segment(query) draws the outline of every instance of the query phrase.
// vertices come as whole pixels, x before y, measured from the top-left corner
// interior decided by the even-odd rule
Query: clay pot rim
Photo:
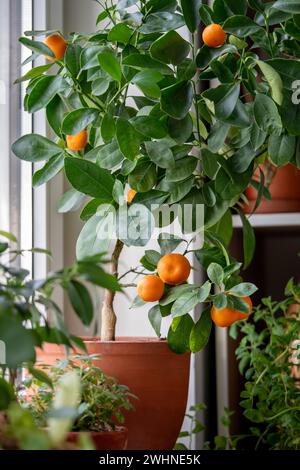
[[[126,427],[122,426],[116,426],[114,430],[112,431],[70,431],[66,434],[71,435],[75,435],[83,434],[85,435],[96,436],[100,435],[104,436],[109,436],[113,434],[126,434],[128,433],[128,429]]]
[[[91,343],[112,344],[137,344],[158,343],[165,344],[167,343],[166,339],[162,339],[155,337],[117,337],[115,340],[111,341],[102,341],[100,336],[81,336],[80,338],[86,343]]]

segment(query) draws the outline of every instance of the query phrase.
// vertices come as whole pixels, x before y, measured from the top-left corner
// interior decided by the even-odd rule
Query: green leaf
[[[27,81],[40,76],[44,74],[44,72],[48,71],[54,64],[53,63],[45,65],[39,66],[38,66],[30,70],[23,76],[17,79],[14,83],[17,84],[22,82]]]
[[[113,138],[115,136],[116,130],[116,126],[114,118],[110,113],[106,113],[103,118],[101,124],[101,135],[104,142],[110,142]]]
[[[225,45],[218,48],[211,48],[207,46],[203,46],[200,50],[197,55],[196,62],[198,67],[201,68],[206,68],[210,63],[212,61],[226,54],[235,54],[238,52],[236,47],[232,45],[228,44]]]
[[[141,26],[139,30],[141,33],[148,34],[159,32],[163,32],[180,28],[184,25],[183,17],[179,14],[166,12],[158,12],[148,15],[146,22]]]
[[[32,181],[33,185],[33,187],[37,187],[48,182],[50,180],[64,167],[64,153],[61,153],[55,156],[54,156],[46,163],[44,167],[34,173]]]
[[[71,280],[68,286],[68,295],[72,305],[76,313],[82,322],[85,326],[89,326],[93,318],[93,306],[91,298],[89,293],[85,286],[77,281]]]
[[[170,196],[168,200],[169,205],[170,204],[174,204],[181,201],[182,200],[187,196],[193,187],[194,183],[194,177],[192,176],[187,179],[183,181],[180,181],[180,184],[174,185],[170,191]]]
[[[296,137],[287,135],[283,135],[279,136],[275,135],[271,135],[269,139],[268,148],[269,157],[276,166],[280,167],[285,165],[291,161],[294,156],[296,148]]]
[[[181,238],[179,238],[172,234],[164,233],[160,233],[158,239],[158,243],[161,249],[162,256],[163,255],[173,252],[183,241]]]
[[[134,199],[134,203],[141,204],[145,206],[150,210],[152,205],[156,204],[160,206],[161,206],[168,197],[168,194],[165,192],[152,189],[144,193],[137,193]]]
[[[119,148],[118,144],[115,140],[110,143],[100,147],[97,147],[86,154],[86,158],[91,159],[96,158],[98,165],[102,168],[108,169],[110,170],[119,165],[123,161],[124,157]]]
[[[148,317],[151,324],[157,336],[160,337],[161,335],[161,330],[162,316],[160,310],[159,305],[156,305],[150,309],[148,313]]]
[[[198,162],[198,160],[192,156],[188,156],[188,157],[176,161],[175,166],[171,168],[166,171],[166,180],[169,182],[180,182],[191,176],[195,170],[197,166]]]
[[[80,215],[80,219],[84,221],[88,221],[97,211],[99,206],[106,202],[101,199],[92,199],[92,200],[88,202],[82,210]]]
[[[207,344],[209,340],[212,327],[212,322],[209,308],[202,313],[200,318],[197,323],[193,327],[190,336],[190,348],[193,353],[196,353],[202,350]]]
[[[124,189],[123,185],[121,181],[117,179],[114,184],[113,189],[113,193],[112,193],[114,201],[118,204],[122,204],[124,201]]]
[[[252,147],[254,151],[258,150],[264,143],[266,139],[267,135],[267,133],[266,132],[261,130],[256,123],[257,122],[253,122],[250,132],[250,140]]]
[[[167,114],[172,117],[176,119],[183,119],[188,113],[191,107],[193,98],[193,88],[190,82],[183,81],[170,86],[162,90],[161,101],[161,109]]]
[[[207,273],[208,276],[211,281],[212,282],[217,285],[220,286],[222,285],[224,278],[224,272],[222,266],[214,262],[208,266]]]
[[[35,369],[34,367],[28,367],[28,370],[33,377],[40,382],[47,385],[51,388],[53,388],[53,384],[51,378],[43,371],[39,369]]]
[[[298,80],[300,80],[300,62],[297,60],[278,58],[270,60],[269,59],[266,63],[273,67],[281,76],[284,88],[292,90],[293,88],[293,83]]]
[[[110,205],[110,210],[107,210],[106,214],[102,218],[100,215],[96,214],[90,218],[84,226],[78,238],[76,248],[76,255],[78,260],[82,260],[86,258],[94,256],[107,251],[110,244],[110,238],[103,236],[103,228],[107,230],[107,224],[111,224],[113,216],[112,211],[111,213],[112,208]]]
[[[114,275],[106,273],[102,268],[94,264],[89,261],[81,260],[78,264],[78,272],[81,274],[82,278],[95,285],[114,291],[121,291],[121,288],[116,277]]]
[[[189,339],[192,329],[194,325],[194,322],[189,314],[180,317],[180,322],[175,331],[173,329],[171,324],[168,334],[168,338],[167,338],[170,349],[174,352],[178,354],[182,354],[190,350],[189,343]],[[178,318],[174,318],[173,322],[178,320]]]
[[[132,122],[136,130],[145,136],[156,139],[160,139],[164,138],[167,134],[167,128],[165,124],[157,119],[151,116],[136,116]]]
[[[55,58],[55,56],[51,49],[45,44],[41,42],[37,41],[34,41],[23,37],[19,39],[20,43],[28,48],[34,52],[38,54],[40,54],[53,58]]]
[[[255,120],[258,126],[261,130],[265,132],[270,133],[280,134],[282,129],[282,124],[280,116],[277,107],[272,99],[265,95],[259,93],[256,96],[254,104],[254,114]]]
[[[300,4],[299,0],[277,0],[272,6],[272,8],[274,8],[284,12],[296,14],[300,13]]]
[[[248,218],[241,212],[239,212],[242,221],[243,227],[243,238],[244,260],[244,269],[245,269],[250,265],[254,255],[256,242],[254,230],[250,223],[249,222]]]
[[[250,18],[246,16],[242,15],[237,15],[229,18],[224,22],[223,28],[227,33],[235,35],[242,38],[246,37],[261,30],[261,27]]]
[[[253,284],[249,283],[241,283],[231,288],[229,292],[230,294],[235,295],[239,297],[245,297],[250,296],[256,292],[257,291],[257,287]]]
[[[116,57],[113,53],[106,51],[108,52],[102,52],[98,55],[98,59],[100,64],[104,71],[108,73],[113,79],[119,82],[120,82],[122,78],[122,74],[121,67]]]
[[[161,93],[160,89],[157,83],[161,81],[163,78],[162,74],[158,70],[145,70],[138,73],[133,77],[132,82],[134,84],[141,90],[143,94],[152,98],[159,98]]]
[[[69,157],[65,159],[65,169],[67,178],[76,190],[93,197],[103,199],[107,199],[107,202],[110,202],[112,198],[112,193],[114,180],[109,171],[102,169],[97,165],[91,162],[77,158]]]
[[[80,59],[82,51],[82,49],[80,45],[76,44],[69,44],[66,50],[65,56],[64,59],[66,67],[74,78],[77,78],[81,68]]]
[[[227,304],[227,296],[223,293],[219,293],[213,297],[213,306],[218,309],[221,309],[226,308]]]
[[[97,96],[101,96],[106,93],[109,88],[110,84],[110,80],[104,77],[99,77],[101,78],[98,78],[92,82],[92,91],[93,95]]]
[[[27,103],[28,112],[34,113],[47,106],[48,104],[54,97],[63,87],[63,77],[59,75],[55,76],[45,76],[38,80],[36,84],[29,95]]]
[[[151,190],[155,185],[157,178],[155,166],[151,162],[143,161],[139,161],[136,167],[133,171],[129,176],[129,180],[128,181],[130,186],[138,192],[146,192]]]
[[[169,147],[168,143],[164,141],[150,141],[145,143],[146,150],[149,157],[155,164],[161,168],[165,168],[166,169],[174,167],[175,161],[173,154]]]
[[[202,3],[202,0],[181,0],[181,6],[186,24],[191,33],[195,32],[200,22],[200,17],[199,10]]]
[[[48,160],[62,151],[61,147],[60,147],[53,142],[46,138],[37,134],[29,134],[22,137],[15,142],[12,146],[12,150],[15,155],[22,160],[33,162]]]
[[[0,236],[5,238],[13,242],[17,243],[18,241],[16,237],[12,234],[6,231],[2,230],[0,230]]]
[[[124,58],[122,63],[125,65],[142,70],[147,69],[152,69],[156,70],[165,75],[172,75],[173,71],[166,65],[154,59],[149,55],[145,54],[133,53]]]
[[[274,101],[280,106],[281,106],[283,100],[283,96],[282,92],[283,86],[282,80],[280,76],[276,70],[267,63],[263,61],[258,60],[257,63],[259,66],[271,88],[271,94]]]
[[[190,44],[186,41],[175,31],[169,31],[154,41],[150,48],[150,53],[153,58],[158,60],[163,63],[177,65],[181,63],[188,55],[190,50]]]
[[[184,293],[182,296],[177,299],[172,307],[171,311],[172,315],[173,318],[180,317],[186,314],[191,312],[196,306],[199,302],[198,301],[198,294],[197,289],[196,291],[188,292]]]
[[[206,92],[204,92],[203,96],[214,102],[215,110],[216,117],[221,120],[229,117],[235,109],[240,92],[240,84],[234,85],[221,85],[217,88],[211,89]]]
[[[84,195],[72,188],[66,192],[60,197],[57,205],[57,209],[59,213],[66,213],[68,212],[77,210],[79,208],[85,197]]]
[[[125,158],[129,160],[133,160],[139,154],[140,146],[140,139],[134,128],[130,122],[124,119],[118,119],[116,127],[116,135],[119,147],[121,151]]]
[[[191,136],[193,131],[193,121],[190,115],[191,114],[187,114],[185,118],[179,120],[173,118],[169,118],[168,123],[168,128],[170,137],[175,140],[178,144],[185,144]]]
[[[75,135],[85,129],[96,120],[99,114],[97,110],[93,109],[86,108],[76,109],[76,110],[72,111],[66,115],[62,123],[62,133],[69,135]]]
[[[134,31],[125,24],[121,23],[114,25],[113,27],[110,31],[108,35],[108,41],[115,42],[120,42],[124,44],[127,44],[133,36]]]
[[[48,104],[46,108],[46,113],[48,122],[58,137],[61,137],[62,133],[61,130],[61,126],[66,110],[63,100],[61,99],[59,95],[56,95]]]

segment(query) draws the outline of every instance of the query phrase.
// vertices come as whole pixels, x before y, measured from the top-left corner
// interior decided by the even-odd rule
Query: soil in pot
[[[128,436],[128,432],[127,428],[123,427],[116,427],[115,431],[99,432],[85,432],[87,433],[79,432],[70,432],[68,433],[66,441],[70,443],[77,443],[79,438],[80,434],[88,434],[93,442],[95,449],[101,451],[118,450],[118,451],[127,449]]]
[[[269,165],[260,165],[255,174],[255,179],[260,182],[260,173],[259,168],[263,171],[266,179],[271,170],[272,180],[268,189],[272,198],[270,201],[263,197],[261,202],[255,213],[281,213],[300,212],[300,171],[293,165],[289,164],[279,169]],[[249,206],[244,206],[244,213],[252,213],[257,199],[257,191],[251,186],[246,190],[245,194],[249,202]]]
[[[177,355],[170,350],[166,342],[153,338],[120,338],[113,342],[102,342],[96,338],[85,338],[85,343],[89,354],[99,354],[102,360],[94,362],[106,374],[116,378],[120,384],[127,385],[132,393],[139,398],[133,401],[135,410],[125,414],[125,425],[128,429],[128,450],[170,450],[174,447],[181,428],[186,409],[189,382],[190,354]],[[56,345],[48,344],[43,349],[38,351],[38,361],[43,363],[52,364],[59,358],[65,357],[64,348]]]

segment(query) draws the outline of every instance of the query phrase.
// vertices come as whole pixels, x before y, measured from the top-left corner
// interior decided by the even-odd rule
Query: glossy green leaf
[[[205,68],[209,65],[211,61],[215,60],[216,58],[224,56],[226,54],[233,54],[237,53],[237,49],[235,46],[228,44],[225,45],[218,48],[211,48],[207,46],[203,46],[199,51],[197,55],[196,62],[198,67],[201,68]]]
[[[85,286],[78,281],[72,280],[68,286],[68,295],[72,305],[76,313],[82,322],[85,326],[89,326],[93,318],[93,305],[90,294]]]
[[[91,151],[87,154],[87,158],[91,159],[95,157],[98,165],[103,168],[110,170],[117,166],[123,161],[124,157],[119,148],[118,144],[115,140],[110,143],[100,147],[97,147]]]
[[[150,141],[145,143],[146,150],[149,157],[155,164],[161,168],[169,169],[175,166],[175,160],[171,150],[166,142],[162,140],[163,141]]]
[[[144,54],[134,53],[129,55],[123,59],[123,65],[127,65],[140,70],[148,69],[152,69],[156,70],[165,75],[169,75],[173,74],[172,70],[167,65],[160,62],[154,59],[150,55]]]
[[[168,338],[167,338],[170,349],[174,352],[178,354],[182,354],[190,350],[189,343],[189,339],[192,329],[194,325],[194,322],[189,314],[187,314],[180,318],[180,322],[175,331],[173,329],[171,325],[168,334]],[[173,322],[179,320],[176,317]]]
[[[156,305],[150,309],[148,313],[148,316],[150,323],[154,330],[157,336],[160,337],[161,335],[161,330],[162,316],[160,310],[159,305]]]
[[[250,283],[241,283],[235,286],[230,289],[229,293],[235,295],[239,297],[244,297],[253,295],[258,289],[257,288],[254,284]]]
[[[221,85],[216,88],[211,89],[204,93],[205,97],[214,102],[216,118],[217,117],[220,119],[225,119],[229,117],[235,109],[239,95],[240,91],[240,85],[239,84],[235,85]]]
[[[289,13],[297,14],[300,13],[300,4],[299,0],[276,0],[272,7],[281,11],[283,11]]]
[[[155,166],[150,162],[144,161],[140,161],[137,165],[133,172],[129,175],[129,179],[128,181],[130,186],[138,192],[146,192],[151,190],[154,186],[156,182],[157,178]]]
[[[34,113],[47,106],[57,93],[62,90],[63,86],[63,80],[62,76],[58,75],[56,76],[45,76],[40,79],[33,88],[29,95],[27,103],[28,110],[30,113]]]
[[[48,160],[62,151],[60,147],[53,142],[46,138],[37,134],[29,134],[22,137],[15,142],[12,146],[12,150],[15,155],[22,160],[33,162]]]
[[[139,136],[130,122],[124,119],[118,119],[116,126],[116,136],[119,147],[121,151],[125,158],[129,160],[133,160],[139,154],[140,146],[140,138]]]
[[[281,167],[290,162],[294,156],[296,148],[296,138],[293,136],[283,135],[279,136],[275,135],[271,135],[269,140],[268,149],[269,156],[273,163],[277,166]]]
[[[101,124],[101,135],[105,143],[106,142],[110,142],[113,138],[115,136],[116,130],[116,126],[114,118],[110,113],[106,113],[103,117]]]
[[[132,82],[134,84],[142,91],[142,93],[151,98],[159,98],[161,93],[160,88],[157,83],[161,81],[163,78],[162,74],[158,70],[145,70],[138,73],[133,77]]]
[[[113,79],[119,82],[121,81],[122,76],[122,72],[120,64],[118,60],[114,54],[110,52],[106,51],[107,52],[102,52],[98,55],[98,59],[100,64],[104,71],[108,73]]]
[[[193,98],[193,92],[192,83],[183,81],[175,84],[162,90],[161,103],[161,107],[164,112],[170,116],[176,119],[183,119],[188,113],[191,107]]]
[[[150,53],[153,58],[165,63],[168,64],[178,65],[187,57],[190,51],[190,44],[186,41],[175,31],[169,31],[155,41],[153,43],[150,49]]]
[[[126,44],[128,43],[133,36],[134,31],[125,24],[121,23],[120,23],[113,26],[108,35],[108,40],[112,42],[120,42]]]
[[[76,44],[69,44],[66,50],[65,56],[64,58],[65,64],[67,68],[73,77],[77,78],[81,68],[80,58],[81,58],[82,49],[80,45]]]
[[[190,348],[193,353],[196,353],[202,350],[207,344],[209,340],[212,327],[212,322],[209,308],[202,313],[200,318],[196,324],[193,327],[190,334]]]
[[[146,22],[140,27],[139,31],[145,34],[148,34],[160,32],[165,32],[170,30],[174,30],[184,26],[184,21],[182,16],[175,13],[165,12],[156,12],[148,15]]]
[[[163,122],[158,120],[154,117],[150,116],[136,116],[132,122],[135,129],[140,133],[148,137],[156,139],[161,139],[167,135],[167,127]]]
[[[62,123],[66,110],[63,100],[61,99],[59,95],[56,95],[48,104],[46,108],[46,114],[48,122],[58,137],[61,137],[62,132],[61,131],[61,127]]]
[[[264,75],[270,86],[271,90],[271,94],[273,99],[278,105],[282,105],[283,97],[282,93],[283,85],[282,80],[280,76],[276,70],[267,63],[263,61],[259,60],[257,63]]]
[[[241,15],[237,15],[229,18],[224,22],[223,28],[227,33],[235,35],[239,37],[243,38],[257,32],[261,29],[261,26],[256,23],[250,18],[246,16]]]
[[[280,75],[283,83],[283,87],[289,89],[293,89],[293,83],[298,80],[300,80],[300,62],[297,60],[288,59],[280,58],[276,58],[268,61],[266,63],[273,67]]]
[[[195,32],[200,22],[200,20],[199,9],[202,3],[202,0],[181,0],[181,6],[186,24],[191,33]]]
[[[111,239],[111,234],[107,233],[108,227],[111,227],[112,222],[114,219],[113,209],[110,204],[110,208],[105,211],[105,214],[101,216],[97,214],[94,215],[87,221],[79,235],[76,246],[76,255],[78,260],[82,260],[86,258],[94,256],[107,251],[109,247]]]
[[[240,216],[242,221],[243,227],[243,238],[244,260],[244,269],[245,269],[250,265],[254,255],[255,251],[256,242],[255,235],[253,228],[250,223],[247,217],[241,212],[240,211]]]
[[[31,69],[23,76],[17,79],[14,83],[16,84],[33,79],[42,75],[47,71],[53,66],[53,63],[52,63],[44,65],[35,67],[36,68]]]
[[[57,206],[57,209],[59,213],[65,213],[73,211],[75,211],[79,208],[83,201],[85,197],[82,193],[79,192],[72,188],[66,192],[59,198]]]
[[[85,129],[97,119],[98,115],[98,110],[86,108],[76,109],[76,110],[72,111],[66,115],[62,123],[62,133],[69,135],[74,135],[80,132]]]
[[[95,198],[107,199],[109,203],[112,198],[112,193],[114,180],[109,171],[101,168],[97,165],[91,162],[77,158],[69,157],[65,159],[65,167],[66,175],[69,181],[76,190]]]
[[[207,270],[207,274],[212,283],[217,284],[215,285],[221,286],[223,282],[224,278],[224,272],[222,266],[214,262],[209,265]]]
[[[254,108],[254,114],[255,120],[259,128],[263,131],[269,133],[273,133],[280,134],[282,129],[282,124],[280,116],[276,105],[273,100],[266,95],[260,93],[255,97]]]
[[[44,55],[48,57],[55,58],[55,56],[51,49],[45,44],[41,42],[30,40],[32,39],[22,37],[19,40],[20,43],[28,48],[34,52],[38,54],[40,54]]]
[[[60,170],[64,167],[64,153],[61,153],[53,157],[47,162],[44,167],[39,170],[37,170],[34,174],[32,179],[33,187],[37,187],[50,181],[53,177],[57,175]]]
[[[197,166],[198,162],[196,158],[192,156],[187,157],[180,160],[176,161],[175,166],[171,168],[166,171],[166,180],[169,182],[180,182],[191,176],[194,172]]]

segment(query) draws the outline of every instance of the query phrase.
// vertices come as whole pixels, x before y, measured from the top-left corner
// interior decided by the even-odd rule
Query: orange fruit
[[[205,45],[210,46],[208,47],[216,48],[223,45],[226,41],[226,34],[222,27],[218,24],[209,24],[204,30],[202,36],[203,41]]]
[[[165,287],[163,281],[156,275],[146,275],[138,282],[137,291],[140,298],[146,302],[152,302],[159,301],[162,297],[164,293],[164,289]]]
[[[127,194],[127,200],[128,204],[132,204],[131,203],[137,193],[134,189],[129,189],[128,193]]]
[[[226,307],[222,309],[217,309],[214,305],[211,309],[211,317],[216,326],[221,327],[229,327],[234,323],[243,319],[246,319],[249,315],[234,309]],[[242,299],[249,304],[250,310],[249,314],[253,313],[252,312],[252,302],[249,296]]]
[[[191,267],[189,261],[184,255],[180,254],[175,254],[171,253],[164,256],[159,260],[157,268],[160,277],[164,283],[171,285],[178,285],[186,282],[190,274]]]
[[[53,34],[45,38],[44,43],[45,44],[51,49],[57,59],[61,60],[64,57],[67,46],[67,43],[63,37],[59,34]],[[48,59],[53,61],[54,60],[52,57],[48,57]]]
[[[88,134],[86,130],[84,130],[74,135],[67,135],[66,137],[68,150],[69,149],[73,151],[79,151],[84,149],[88,143]]]

